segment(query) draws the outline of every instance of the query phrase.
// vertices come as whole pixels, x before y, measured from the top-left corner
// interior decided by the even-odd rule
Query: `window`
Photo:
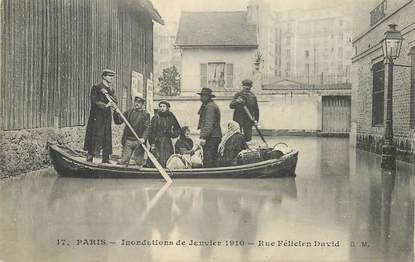
[[[213,89],[220,87],[220,88],[224,88],[225,86],[225,63],[208,63],[208,86]]]
[[[289,58],[290,58],[291,54],[291,53],[290,49],[287,49],[286,52],[286,57]]]
[[[379,62],[374,64],[372,69],[373,77],[373,82],[372,105],[372,125],[375,126],[379,125],[383,125],[384,121],[384,89],[385,73],[384,66],[383,62]]]
[[[307,49],[305,52],[305,57],[308,58],[309,58],[309,51]]]
[[[306,62],[304,69],[305,67],[305,74],[308,75],[310,74],[310,65],[307,63]]]
[[[411,88],[410,105],[410,109],[411,107],[410,113],[411,127],[414,128],[415,128],[415,47],[412,47],[410,52],[411,60]]]
[[[215,90],[220,90],[226,88],[232,89],[233,85],[233,64],[221,62],[212,62],[214,63],[201,64],[200,68],[201,72],[201,87],[208,87]]]

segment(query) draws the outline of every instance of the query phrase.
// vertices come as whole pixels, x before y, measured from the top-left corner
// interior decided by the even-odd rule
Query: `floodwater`
[[[161,180],[83,179],[61,178],[51,169],[0,182],[0,261],[182,261],[386,261],[414,261],[414,199],[415,193],[414,166],[399,162],[396,174],[381,173],[380,157],[370,153],[351,150],[348,139],[332,138],[288,138],[274,137],[270,143],[283,141],[300,151],[296,178],[220,180],[209,179],[199,180],[177,180],[167,188]]]

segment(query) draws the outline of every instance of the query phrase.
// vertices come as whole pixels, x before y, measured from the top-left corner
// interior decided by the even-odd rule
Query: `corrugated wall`
[[[148,79],[152,70],[152,20],[140,8],[137,1],[132,5],[122,0],[1,0],[1,77],[0,81],[1,119],[0,124],[2,130],[10,130],[57,126],[61,127],[85,125],[89,112],[89,93],[92,85],[100,81],[101,69],[111,68],[117,71],[118,75],[114,86],[122,109],[127,108],[131,102],[130,96],[131,74],[132,70],[142,73]]]

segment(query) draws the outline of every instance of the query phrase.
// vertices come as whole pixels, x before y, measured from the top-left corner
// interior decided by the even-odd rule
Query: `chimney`
[[[250,0],[247,7],[247,23],[251,25],[256,25],[258,24],[259,14],[259,10],[260,6],[257,0]]]

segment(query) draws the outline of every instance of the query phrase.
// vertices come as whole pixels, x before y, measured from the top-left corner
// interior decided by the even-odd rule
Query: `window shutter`
[[[233,89],[233,64],[229,63],[227,64],[226,65],[226,87],[229,89]]]
[[[207,87],[207,65],[206,63],[202,63],[201,65],[200,63],[200,79],[201,83],[200,84],[201,88]]]

